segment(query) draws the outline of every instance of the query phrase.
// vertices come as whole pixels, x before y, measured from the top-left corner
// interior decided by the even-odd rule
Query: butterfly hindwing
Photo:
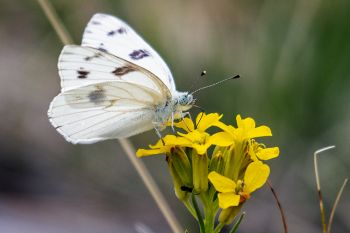
[[[103,140],[114,138],[119,138],[131,136],[153,128],[152,120],[154,117],[154,108],[153,104],[158,98],[158,94],[151,89],[148,89],[142,86],[124,82],[105,82],[97,84],[92,84],[64,92],[55,97],[50,106],[48,113],[51,122],[56,129],[69,141],[73,143],[92,143]]]
[[[82,42],[82,46],[92,47],[114,55],[141,67],[149,71],[159,78],[168,88],[171,92],[175,92],[175,84],[171,73],[167,65],[156,51],[149,45],[129,26],[124,22],[113,16],[99,13],[93,16],[85,29]]]

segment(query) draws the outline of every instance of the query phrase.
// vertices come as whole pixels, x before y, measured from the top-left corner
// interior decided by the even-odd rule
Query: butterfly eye
[[[188,103],[192,103],[193,101],[193,96],[191,95],[187,95],[188,101]]]

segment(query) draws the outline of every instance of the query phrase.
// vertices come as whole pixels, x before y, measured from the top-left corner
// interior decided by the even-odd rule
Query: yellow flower
[[[222,116],[216,113],[207,114],[203,113],[198,114],[196,118],[196,126],[190,118],[185,118],[181,121],[173,124],[178,128],[184,129],[187,133],[178,132],[179,136],[171,135],[167,135],[162,139],[161,139],[154,145],[148,146],[152,149],[139,149],[137,152],[137,156],[139,157],[166,153],[176,146],[194,148],[198,154],[204,154],[211,145],[228,146],[232,144],[233,142],[227,138],[227,133],[223,132],[216,133],[212,135],[205,132],[209,127],[224,124],[219,121]]]
[[[267,160],[272,159],[278,157],[279,153],[279,148],[277,147],[266,148],[264,144],[258,143],[256,141],[252,140],[249,143],[249,152],[248,152],[252,160]]]
[[[251,118],[247,117],[249,118],[242,119],[240,115],[237,115],[236,120],[237,124],[237,128],[234,127],[230,125],[222,126],[223,130],[224,130],[229,133],[234,140],[242,141],[248,139],[256,138],[258,137],[273,136],[269,127],[262,125],[264,126],[254,127],[256,126],[255,121]]]
[[[175,123],[174,124],[175,127],[180,128],[186,131],[187,132],[191,132],[195,130],[202,132],[206,131],[209,127],[219,125],[219,121],[222,117],[222,115],[217,114],[219,113],[214,113],[206,114],[202,112],[197,115],[196,120],[196,127],[193,122],[190,118],[185,118],[179,122]]]
[[[266,182],[270,172],[270,170],[268,166],[259,161],[256,161],[249,164],[246,170],[243,180],[239,180],[236,182],[230,179],[215,172],[211,172],[208,176],[208,178],[215,188],[219,192],[218,196],[220,208],[225,209],[232,206],[237,206],[241,203],[250,198],[250,194],[262,186]]]
[[[211,135],[205,132],[197,130],[193,130],[193,131],[186,134],[181,133],[179,132],[178,134],[183,137],[177,137],[177,138],[173,140],[176,145],[190,147],[196,150],[198,154],[205,154],[207,150],[211,145],[224,146],[228,146],[232,144],[232,141],[227,138],[225,132],[221,132]]]

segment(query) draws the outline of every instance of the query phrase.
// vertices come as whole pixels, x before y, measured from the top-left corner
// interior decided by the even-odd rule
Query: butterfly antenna
[[[193,94],[204,89],[206,89],[210,87],[212,87],[227,81],[229,80],[241,78],[240,77],[239,75],[235,75],[237,76],[230,77],[225,79],[209,85],[207,86],[202,87],[190,93],[191,94]]]

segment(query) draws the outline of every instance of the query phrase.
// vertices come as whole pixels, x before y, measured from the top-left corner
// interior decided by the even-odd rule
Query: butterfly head
[[[194,105],[195,101],[192,94],[185,92],[179,94],[177,98],[177,103],[179,110],[183,111],[187,111],[188,110]]]

